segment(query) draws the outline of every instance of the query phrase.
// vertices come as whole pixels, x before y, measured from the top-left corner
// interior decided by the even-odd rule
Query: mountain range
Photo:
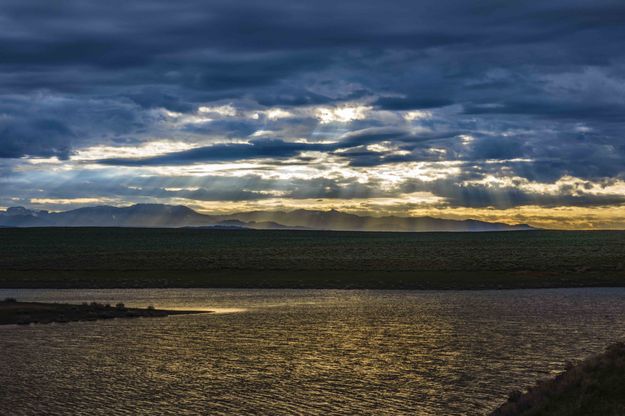
[[[507,231],[530,230],[535,228],[525,224],[513,225],[472,220],[455,220],[426,217],[406,217],[388,216],[380,217],[362,216],[340,212],[335,210],[325,211],[305,210],[301,209],[292,211],[257,211],[236,213],[224,215],[209,215],[198,213],[189,207],[157,204],[137,204],[128,207],[98,206],[81,208],[62,212],[52,212],[41,210],[33,210],[22,207],[12,207],[0,212],[0,227],[120,227],[167,228],[190,227],[240,229],[293,229],[355,231],[393,231],[410,232],[443,231]]]

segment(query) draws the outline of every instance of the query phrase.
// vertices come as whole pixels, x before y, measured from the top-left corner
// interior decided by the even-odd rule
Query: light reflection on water
[[[23,300],[71,302],[95,301],[164,308],[214,310],[223,313],[4,328],[0,333],[0,415],[34,414],[148,414],[152,415],[209,414],[355,414],[478,415],[487,413],[506,397],[509,390],[521,388],[562,369],[564,361],[597,352],[625,335],[625,289],[585,289],[453,292],[283,290],[141,289],[137,290],[0,290],[0,298],[11,296]]]

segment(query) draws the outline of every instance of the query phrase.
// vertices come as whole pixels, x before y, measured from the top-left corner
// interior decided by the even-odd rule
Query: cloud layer
[[[350,210],[411,215],[460,212],[465,216],[499,215],[508,219],[510,210],[543,209],[534,222],[543,224],[561,208],[585,209],[578,226],[625,227],[625,220],[606,216],[625,202],[625,7],[620,0],[555,0],[550,2],[437,0],[433,1],[318,1],[280,0],[152,1],[62,2],[6,0],[0,14],[0,206],[37,205],[53,209],[94,203],[177,202],[211,210],[299,207],[303,203]]]

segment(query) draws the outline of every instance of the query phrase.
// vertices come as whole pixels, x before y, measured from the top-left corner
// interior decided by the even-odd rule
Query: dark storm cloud
[[[27,155],[46,157],[57,157],[60,159],[68,159],[70,154],[71,142],[74,137],[74,133],[65,125],[60,121],[52,119],[40,119],[35,118],[26,120],[0,120],[0,138],[1,142],[0,151],[0,158],[18,158]]]
[[[236,138],[245,137],[255,132],[258,128],[257,124],[249,120],[234,119],[234,120],[223,119],[208,122],[191,124],[184,127],[183,131],[191,132],[196,134],[219,135],[227,137]]]
[[[350,70],[352,79],[364,78],[372,85],[393,77],[401,84],[419,88],[383,92],[406,95],[410,98],[379,98],[378,105],[394,109],[433,107],[449,104],[453,97],[417,97],[440,89],[442,81],[456,84],[442,89],[459,93],[468,77],[481,75],[488,69],[525,64],[542,64],[573,67],[612,61],[621,54],[619,41],[625,38],[622,29],[625,14],[620,1],[554,1],[548,3],[508,2],[505,7],[494,1],[467,2],[455,1],[419,2],[396,0],[389,4],[376,1],[326,1],[310,2],[271,0],[260,3],[250,0],[202,2],[137,1],[130,3],[119,0],[101,3],[74,0],[58,3],[11,0],[3,3],[1,43],[5,73],[43,88],[63,90],[85,84],[90,88],[121,86],[131,87],[155,85],[185,87],[211,89],[238,89],[264,85],[303,73],[333,68]],[[70,79],[70,69],[86,69]],[[423,79],[411,79],[410,72]],[[404,51],[389,56],[388,51]]]
[[[353,131],[345,134],[340,138],[339,148],[346,148],[382,142],[392,142],[402,145],[402,148],[408,148],[412,144],[452,138],[462,134],[461,132],[446,131],[440,132],[413,132],[406,128],[386,127],[378,128],[374,127]]]
[[[550,193],[530,191],[513,186],[506,186],[475,184],[463,184],[459,178],[448,178],[448,179],[425,182],[416,180],[406,182],[400,186],[402,192],[430,192],[444,199],[449,206],[460,207],[480,208],[491,207],[499,209],[505,209],[528,205],[536,205],[546,207],[571,206],[584,207],[603,206],[625,204],[625,195],[604,195],[591,193],[583,189],[569,188],[563,185],[555,192]]]
[[[0,102],[0,157],[17,158],[25,156],[69,158],[75,148],[90,145],[133,142],[132,135],[144,132],[157,121],[154,116],[140,111],[137,105],[127,99],[106,98],[85,100],[74,97],[59,97],[42,92],[26,96],[6,95]]]
[[[440,97],[429,97],[417,96],[408,98],[404,97],[400,98],[396,97],[383,97],[376,99],[375,104],[377,107],[389,110],[403,110],[426,109],[446,106],[454,104],[454,102],[448,98]]]
[[[625,116],[623,104],[617,104],[596,102],[594,98],[592,101],[585,101],[581,103],[569,102],[554,102],[534,100],[520,101],[512,101],[500,104],[490,105],[468,105],[464,107],[467,114],[507,114],[530,115],[547,118],[578,120],[588,120],[610,122],[625,122]]]

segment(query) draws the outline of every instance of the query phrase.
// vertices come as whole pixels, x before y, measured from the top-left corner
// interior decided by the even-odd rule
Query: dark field
[[[37,229],[0,229],[0,287],[12,288],[54,287],[59,288],[164,287],[227,287],[462,289],[590,286],[625,286],[625,232],[572,232],[546,231],[479,233],[367,233],[345,232],[102,228],[41,228]]]

